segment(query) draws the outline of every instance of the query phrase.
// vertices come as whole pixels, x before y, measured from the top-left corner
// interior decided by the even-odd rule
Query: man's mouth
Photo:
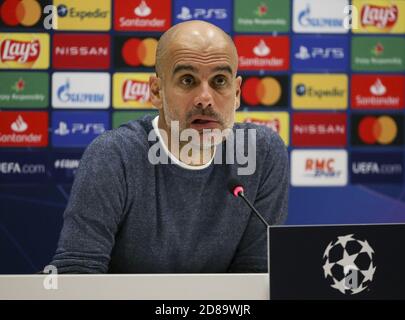
[[[197,130],[207,129],[211,129],[218,128],[220,124],[220,122],[216,119],[211,117],[205,116],[197,116],[192,119],[190,127]]]

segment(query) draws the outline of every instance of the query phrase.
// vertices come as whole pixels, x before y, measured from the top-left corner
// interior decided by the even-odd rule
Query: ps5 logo
[[[80,135],[94,134],[98,135],[104,133],[105,131],[105,127],[103,123],[72,123],[70,129],[66,122],[60,121],[57,129],[54,130],[55,135],[64,136],[71,134],[82,134]]]
[[[224,8],[216,8],[212,9],[212,8],[208,9],[202,8],[196,8],[192,14],[191,10],[187,7],[183,6],[181,8],[181,12],[177,15],[177,19],[183,20],[198,19],[226,19],[227,17],[227,10]]]
[[[295,58],[300,60],[317,59],[317,58],[324,59],[330,59],[328,58],[337,59],[344,59],[345,57],[344,49],[343,48],[335,47],[328,47],[324,48],[320,47],[314,47],[309,50],[306,46],[301,45],[299,48],[299,52],[295,53]]]

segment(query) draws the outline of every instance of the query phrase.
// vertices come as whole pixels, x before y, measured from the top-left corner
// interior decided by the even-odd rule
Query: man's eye
[[[193,77],[189,76],[185,77],[183,77],[180,81],[182,85],[189,86],[193,84],[194,82],[194,81]]]
[[[214,82],[215,86],[223,86],[227,84],[227,79],[225,77],[221,76],[219,77],[215,77]]]

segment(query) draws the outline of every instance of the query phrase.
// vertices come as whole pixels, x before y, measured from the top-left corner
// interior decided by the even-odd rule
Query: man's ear
[[[151,102],[156,108],[161,109],[163,105],[162,101],[161,88],[161,79],[155,75],[151,75],[149,79],[150,99]]]
[[[239,76],[235,79],[236,92],[235,101],[235,110],[239,108],[240,106],[241,87],[242,82],[242,78],[243,77]]]

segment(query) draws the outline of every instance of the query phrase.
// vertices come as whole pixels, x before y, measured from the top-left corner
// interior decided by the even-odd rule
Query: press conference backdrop
[[[147,113],[156,113],[149,101],[148,78],[154,69],[154,54],[159,36],[173,24],[198,18],[216,24],[233,37],[239,53],[239,69],[243,79],[241,105],[236,120],[266,125],[278,132],[288,147],[290,155],[291,181],[288,224],[313,224],[405,222],[404,153],[405,65],[405,1],[401,0],[247,0],[116,0],[62,0],[48,1],[26,0],[6,0],[0,2],[0,273],[29,273],[42,269],[54,252],[62,224],[62,214],[67,203],[72,182],[84,148],[98,135]],[[47,5],[54,5],[57,9],[55,17],[50,16]],[[345,28],[351,21],[352,28]]]

